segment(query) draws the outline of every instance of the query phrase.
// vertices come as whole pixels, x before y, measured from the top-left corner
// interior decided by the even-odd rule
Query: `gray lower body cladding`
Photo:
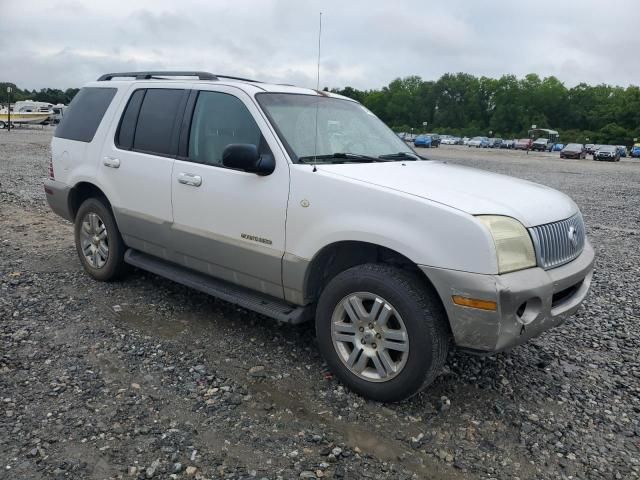
[[[173,224],[122,209],[114,208],[115,217],[126,245],[134,249],[199,272],[292,303],[302,305],[304,302],[302,292],[305,272],[309,262],[304,259],[278,252],[258,244],[254,245],[246,242],[215,234],[207,231],[179,228]]]
[[[46,179],[44,182],[44,188],[48,204],[54,213],[70,221],[73,221],[73,215],[70,206],[71,187],[61,182],[51,179]]]

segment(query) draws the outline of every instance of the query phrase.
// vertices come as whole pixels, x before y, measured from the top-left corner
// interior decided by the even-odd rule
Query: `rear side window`
[[[102,119],[117,91],[116,88],[86,87],[81,89],[71,102],[54,134],[55,137],[71,140],[86,142],[91,142]]]
[[[177,143],[177,134],[176,121],[183,112],[186,95],[185,90],[169,89],[148,89],[143,99],[138,116],[133,142],[133,150],[163,155],[174,155]]]
[[[145,90],[141,89],[134,92],[130,98],[121,120],[116,138],[116,145],[120,148],[130,150],[133,146],[136,124],[141,104],[145,94]]]
[[[259,128],[251,114],[241,100],[229,94],[217,92],[201,91],[198,96],[193,115],[189,140],[189,159],[195,162],[218,166],[222,166],[222,153],[229,144],[252,144],[257,146],[259,150],[263,152],[268,148]]]

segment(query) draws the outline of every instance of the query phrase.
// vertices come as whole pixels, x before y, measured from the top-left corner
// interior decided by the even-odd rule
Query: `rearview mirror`
[[[230,144],[224,150],[222,154],[222,162],[225,167],[241,170],[257,174],[262,176],[271,174],[275,168],[275,162],[272,154],[266,154],[260,155],[257,146],[253,144]]]

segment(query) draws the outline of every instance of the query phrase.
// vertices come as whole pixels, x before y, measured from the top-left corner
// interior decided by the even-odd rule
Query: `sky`
[[[60,0],[0,0],[0,81],[11,81],[21,88],[76,88],[106,72],[174,69],[199,70],[309,87],[316,86],[319,15],[322,11],[322,30],[320,87],[380,88],[396,78],[414,74],[431,81],[450,71],[497,78],[504,74],[555,76],[570,87],[582,82],[593,84],[605,83],[624,86],[640,84],[640,35],[638,31],[640,0],[392,0],[381,1],[225,0]]]

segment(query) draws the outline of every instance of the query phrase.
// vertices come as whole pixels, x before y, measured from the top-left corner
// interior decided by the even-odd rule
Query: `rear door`
[[[121,115],[119,122],[115,122],[104,148],[99,167],[100,182],[111,202],[117,222],[125,243],[129,246],[163,258],[170,258],[167,248],[169,242],[168,237],[172,220],[171,193],[171,179],[173,163],[176,156],[180,126],[189,92],[188,88],[158,86],[157,82],[149,85],[136,84]]]
[[[172,177],[173,222],[172,241],[180,263],[228,281],[278,297],[283,297],[281,267],[285,246],[285,223],[289,186],[289,173],[288,162],[268,125],[248,94],[235,87],[219,85],[213,90],[200,91],[192,98],[193,108],[188,107],[183,137],[180,142],[184,149],[184,158],[175,159]],[[275,156],[276,169],[271,175],[263,176],[223,167],[222,153],[228,144],[256,144],[261,154]]]

